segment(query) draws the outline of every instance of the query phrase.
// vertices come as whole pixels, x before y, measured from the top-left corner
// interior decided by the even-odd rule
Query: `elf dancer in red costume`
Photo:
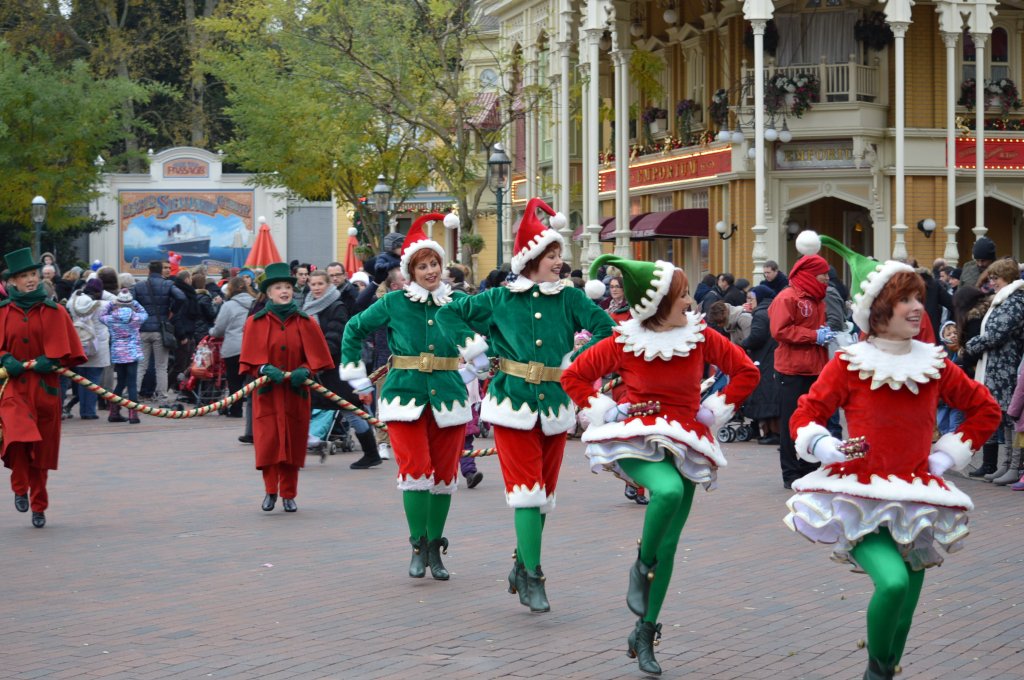
[[[49,471],[58,468],[61,426],[61,399],[59,393],[59,376],[52,372],[57,367],[73,367],[87,360],[67,310],[50,300],[40,282],[41,265],[32,258],[30,249],[24,248],[5,255],[6,269],[3,274],[9,298],[0,303],[0,367],[6,369],[6,379],[0,401],[0,453],[5,466],[11,469],[11,483],[17,511],[26,513],[31,506],[33,527],[42,528],[46,522],[45,511],[48,506],[47,480]],[[34,369],[26,372],[23,363],[35,359]]]
[[[293,299],[295,280],[287,263],[274,263],[267,266],[260,290],[269,297],[266,306],[247,320],[243,330],[243,341],[239,362],[239,372],[269,377],[269,382],[256,390],[253,396],[253,434],[257,469],[262,471],[266,494],[261,507],[265,511],[272,511],[280,494],[284,512],[295,512],[299,469],[304,466],[311,410],[309,390],[303,383],[310,375],[335,366],[318,323],[300,311]],[[285,384],[286,371],[291,371],[290,379]]]
[[[594,471],[607,467],[651,491],[637,559],[630,571],[626,605],[639,618],[628,640],[628,652],[644,673],[661,674],[661,668],[654,656],[653,645],[662,627],[657,621],[671,579],[677,545],[690,510],[696,483],[714,489],[718,467],[727,465],[714,433],[729,420],[737,407],[758,385],[759,372],[742,350],[720,334],[709,330],[701,315],[688,311],[692,302],[685,273],[668,262],[638,262],[602,254],[591,266],[592,278],[603,263],[620,268],[632,319],[619,324],[612,335],[584,352],[562,375],[562,385],[592,423],[582,437]],[[713,363],[731,377],[726,388],[700,403],[701,384],[705,363]],[[594,390],[594,380],[613,371],[622,377],[624,390],[619,402]],[[586,287],[593,298],[603,293],[601,282],[592,280]]]
[[[867,333],[867,340],[839,350],[807,394],[801,397],[789,424],[799,457],[824,466],[794,482],[785,523],[812,541],[835,544],[834,558],[854,565],[871,577],[876,589],[867,610],[868,665],[864,680],[892,679],[900,662],[927,568],[943,562],[935,543],[950,552],[960,549],[967,532],[967,512],[973,508],[972,500],[942,476],[951,468],[963,468],[999,424],[1002,413],[985,387],[971,380],[945,357],[944,348],[914,340],[927,320],[923,304],[925,293],[922,278],[908,265],[891,261],[874,266],[855,297],[854,322]],[[931,444],[939,399],[966,414],[960,427]],[[839,406],[845,410],[850,436],[865,442],[847,457],[850,446],[832,437],[824,424]]]
[[[509,593],[519,593],[520,601],[534,612],[550,611],[541,566],[541,536],[546,514],[555,507],[555,492],[567,434],[575,425],[575,412],[559,381],[573,354],[575,332],[585,329],[593,333],[592,343],[609,336],[614,322],[580,290],[565,286],[559,277],[563,239],[556,229],[565,227],[565,218],[536,197],[528,203],[515,240],[511,269],[518,277],[511,284],[452,302],[437,313],[437,321],[460,349],[462,356],[483,374],[489,368],[488,350],[499,358],[499,366],[481,406],[481,419],[494,425],[495,442],[504,479],[507,503],[514,508],[517,541],[516,562],[509,576]],[[551,228],[545,227],[536,216],[537,208],[551,215]]]

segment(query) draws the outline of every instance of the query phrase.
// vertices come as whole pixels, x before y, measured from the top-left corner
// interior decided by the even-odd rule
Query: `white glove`
[[[469,384],[478,378],[475,368],[469,365],[466,365],[458,369],[459,374],[465,384]]]
[[[372,391],[373,385],[369,378],[358,378],[347,381],[349,384],[356,393],[361,395],[366,394]]]
[[[942,477],[944,473],[954,466],[954,460],[951,455],[943,451],[935,451],[929,455],[928,459],[929,471],[931,475],[938,477]]]
[[[847,461],[846,456],[838,450],[838,446],[842,441],[832,436],[823,436],[818,439],[813,446],[810,453],[817,457],[822,464],[825,465]]]
[[[477,377],[485,377],[489,375],[490,371],[490,358],[484,353],[480,353],[471,360],[472,366]]]
[[[617,422],[625,420],[629,415],[629,411],[631,404],[627,402],[619,404],[605,412],[604,419],[606,423]]]
[[[711,410],[704,406],[700,406],[695,417],[697,421],[710,429],[714,428],[715,422],[714,414]]]

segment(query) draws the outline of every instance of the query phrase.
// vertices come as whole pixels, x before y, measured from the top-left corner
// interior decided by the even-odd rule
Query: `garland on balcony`
[[[630,147],[630,153],[629,157],[631,161],[639,157],[656,154],[666,154],[671,151],[694,146],[706,146],[715,141],[715,135],[709,130],[705,130],[688,143],[684,140],[675,136],[669,136],[663,139],[647,144],[636,144]],[[598,152],[599,165],[609,166],[615,162],[616,156],[611,150],[606,152]]]
[[[1024,131],[1024,119],[1020,118],[986,118],[984,121],[984,129],[994,131],[1019,132]],[[976,120],[972,118],[957,117],[957,126],[961,133],[974,132]]]
[[[1015,84],[1012,80],[1004,78],[997,80],[985,80],[984,89],[986,97],[997,101],[1002,116],[1007,116],[1011,108],[1017,110],[1021,108],[1022,102]],[[958,105],[963,106],[969,110],[974,110],[976,103],[976,79],[966,79],[961,86],[960,97],[957,102]]]
[[[728,96],[728,91],[724,88],[720,88],[714,94],[708,107],[709,119],[717,128],[723,128],[727,125],[729,105]]]
[[[820,101],[820,85],[816,75],[809,73],[800,73],[791,78],[784,74],[778,73],[770,77],[765,87],[765,108],[772,113],[786,111],[799,118],[807,111],[812,108],[812,104]],[[791,95],[791,104],[788,102]]]

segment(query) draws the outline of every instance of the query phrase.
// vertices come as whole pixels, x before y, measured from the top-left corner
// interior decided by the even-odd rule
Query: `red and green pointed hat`
[[[590,280],[586,285],[585,290],[590,298],[599,298],[603,296],[605,287],[596,277],[599,268],[604,265],[613,265],[622,272],[624,294],[630,306],[630,314],[636,319],[641,321],[654,315],[662,299],[668,294],[676,267],[669,262],[658,260],[654,262],[630,260],[611,254],[604,254],[595,259],[590,268]]]

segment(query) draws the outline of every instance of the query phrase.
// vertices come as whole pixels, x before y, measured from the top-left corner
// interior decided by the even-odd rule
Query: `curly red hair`
[[[923,303],[925,299],[925,285],[921,276],[914,272],[904,272],[895,273],[886,283],[870,307],[869,322],[870,329],[869,334],[875,335],[882,326],[887,324],[892,317],[895,306],[900,300],[916,295],[919,301]]]

